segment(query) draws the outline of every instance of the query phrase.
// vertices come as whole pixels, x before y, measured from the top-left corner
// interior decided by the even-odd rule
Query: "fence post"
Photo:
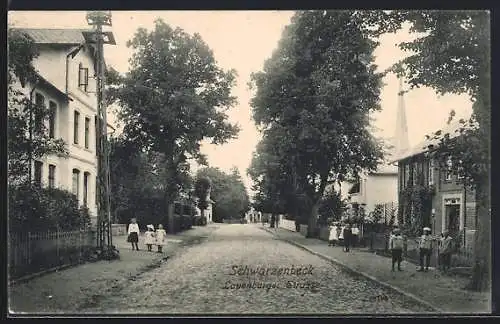
[[[80,229],[79,232],[79,246],[78,244],[79,248],[79,264],[82,260],[82,229]]]
[[[30,265],[32,260],[31,259],[31,232],[28,232],[27,241],[25,244],[26,244],[27,260],[29,265]]]
[[[60,245],[59,238],[59,228],[57,228],[56,233],[56,260],[58,261],[56,261],[59,266],[60,255],[59,250],[59,243]]]

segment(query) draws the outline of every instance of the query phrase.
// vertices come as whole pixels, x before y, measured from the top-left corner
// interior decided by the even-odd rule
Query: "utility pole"
[[[98,107],[97,105],[98,124],[96,138],[98,142],[97,149],[97,164],[98,182],[96,186],[98,200],[97,205],[98,214],[97,221],[97,247],[102,248],[112,246],[111,219],[110,196],[109,150],[107,128],[107,113],[104,101],[105,68],[104,63],[103,51],[104,39],[103,26],[111,26],[111,12],[95,11],[93,12],[88,12],[86,17],[88,24],[94,28],[92,36],[96,46],[96,80],[97,86],[96,91]]]

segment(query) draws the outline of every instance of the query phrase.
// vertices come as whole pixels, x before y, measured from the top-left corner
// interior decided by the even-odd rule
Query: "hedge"
[[[79,207],[79,203],[75,195],[65,190],[50,188],[43,188],[38,186],[27,184],[20,185],[9,185],[9,203],[8,207],[9,223],[9,230],[15,232],[34,232],[64,230],[72,230],[86,228],[90,226],[90,214],[88,209],[84,207]]]

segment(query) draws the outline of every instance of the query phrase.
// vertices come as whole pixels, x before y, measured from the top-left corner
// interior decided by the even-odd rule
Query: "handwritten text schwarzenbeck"
[[[242,276],[246,275],[275,276],[291,275],[300,276],[313,275],[313,269],[314,269],[312,265],[302,265],[298,266],[292,265],[289,267],[268,267],[262,266],[252,267],[245,265],[233,265],[231,271],[230,275],[235,275]]]

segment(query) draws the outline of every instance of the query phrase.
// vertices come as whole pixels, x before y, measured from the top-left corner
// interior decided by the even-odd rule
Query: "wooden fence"
[[[69,231],[39,232],[9,233],[9,243],[8,247],[9,265],[9,274],[11,279],[15,279],[19,277],[66,265],[76,264],[81,262],[85,259],[86,255],[96,244],[96,236],[94,231],[89,230],[83,231]]]

